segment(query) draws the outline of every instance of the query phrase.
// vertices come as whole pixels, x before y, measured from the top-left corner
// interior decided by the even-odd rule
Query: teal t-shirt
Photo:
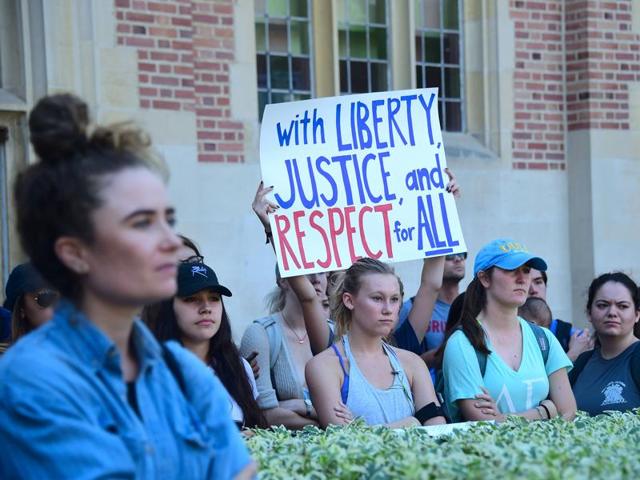
[[[443,372],[445,384],[445,398],[453,421],[465,421],[461,417],[455,401],[463,399],[471,399],[481,392],[480,386],[484,386],[496,402],[501,413],[505,414],[522,412],[530,409],[549,396],[549,375],[562,368],[571,368],[572,364],[555,337],[548,329],[543,329],[549,344],[549,355],[545,366],[540,348],[537,344],[536,336],[524,319],[518,317],[523,335],[523,353],[520,367],[516,372],[505,363],[499,355],[493,352],[488,355],[484,378],[482,377],[475,350],[463,332],[458,330],[450,337],[445,350],[443,364]],[[487,341],[488,348],[492,351],[492,345]]]

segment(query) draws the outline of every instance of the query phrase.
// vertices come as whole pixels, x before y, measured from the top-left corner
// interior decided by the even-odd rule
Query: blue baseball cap
[[[499,238],[487,244],[480,250],[476,256],[474,264],[474,277],[480,271],[484,271],[495,266],[507,270],[514,270],[525,264],[535,269],[542,271],[547,271],[547,263],[540,257],[538,257],[529,252],[525,245],[510,238]]]

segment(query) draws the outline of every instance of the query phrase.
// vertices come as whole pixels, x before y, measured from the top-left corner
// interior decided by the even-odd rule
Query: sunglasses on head
[[[464,253],[460,253],[447,255],[445,257],[446,260],[451,261],[458,259],[462,260],[466,260],[467,256],[467,252],[462,252]]]
[[[41,290],[33,297],[39,307],[43,308],[47,308],[53,305],[57,301],[59,296],[57,292],[52,290]]]
[[[194,263],[204,263],[204,257],[200,255],[193,255],[183,260],[181,260],[181,263],[187,263],[185,264]]]

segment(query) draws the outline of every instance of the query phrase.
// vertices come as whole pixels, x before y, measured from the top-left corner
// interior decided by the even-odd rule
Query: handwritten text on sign
[[[346,268],[359,258],[366,256],[387,261],[402,261],[466,251],[453,196],[445,190],[448,179],[444,170],[446,163],[438,117],[437,91],[433,88],[357,95],[266,105],[261,128],[260,151],[262,173],[265,185],[274,185],[274,199],[281,207],[270,219],[281,273],[283,277],[306,273]]]

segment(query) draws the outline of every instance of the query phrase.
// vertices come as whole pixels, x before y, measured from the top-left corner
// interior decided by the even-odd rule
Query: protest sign
[[[447,192],[446,160],[438,116],[437,89],[418,89],[325,98],[265,106],[260,135],[260,154],[262,175],[266,186],[274,185],[273,199],[280,207],[270,220],[280,271],[283,277],[322,271],[345,269],[358,259],[364,256],[392,262],[404,261],[466,251],[453,195]]]

